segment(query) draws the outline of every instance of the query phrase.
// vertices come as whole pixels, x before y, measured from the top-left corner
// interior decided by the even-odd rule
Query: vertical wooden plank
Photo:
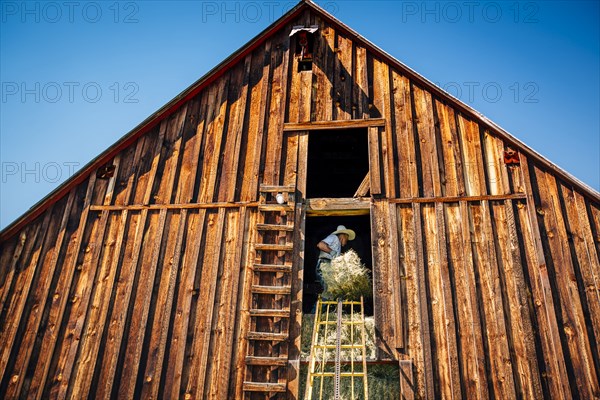
[[[432,356],[438,361],[433,365],[440,391],[438,395],[444,398],[461,398],[460,382],[458,365],[453,308],[448,270],[448,264],[445,246],[445,235],[442,205],[426,204],[422,206],[424,243],[426,248],[425,257],[428,284],[431,307],[432,331],[436,354]]]
[[[374,78],[372,99],[374,108],[371,111],[371,116],[380,117],[385,119],[385,126],[381,135],[380,150],[383,167],[383,181],[386,189],[382,191],[389,198],[395,198],[397,193],[395,181],[396,169],[395,165],[394,138],[394,132],[392,127],[391,114],[390,72],[387,63],[374,58],[373,61],[373,80]],[[371,193],[373,194],[373,187],[371,187]]]
[[[70,299],[72,306],[66,326],[66,334],[61,347],[54,379],[50,392],[50,396],[63,399],[68,397],[69,383],[74,369],[82,332],[87,317],[91,297],[102,248],[104,247],[104,236],[110,212],[106,210],[101,213],[100,219],[94,222],[88,241],[84,250],[83,261],[80,265],[81,270]]]
[[[128,213],[124,211],[109,216],[107,233],[99,263],[98,274],[92,283],[93,289],[87,319],[83,330],[75,368],[74,368],[69,397],[82,398],[88,395],[94,371],[95,364],[109,307],[110,296],[115,278]]]
[[[472,196],[485,195],[486,191],[484,169],[484,165],[482,157],[479,128],[476,122],[467,119],[462,115],[458,114],[458,121],[460,144],[462,152],[463,158],[462,162],[466,193],[467,195]]]
[[[543,352],[544,366],[543,384],[545,384],[552,398],[569,399],[571,394],[563,350],[561,346],[552,290],[549,279],[548,271],[536,214],[536,206],[534,202],[532,183],[529,172],[528,158],[521,154],[520,159],[521,169],[523,173],[527,196],[527,202],[517,206],[529,277],[531,285],[533,301],[536,310],[537,324]]]
[[[439,122],[441,144],[440,142],[440,147],[443,154],[444,166],[444,176],[440,178],[444,196],[463,196],[465,193],[462,160],[454,110],[452,108],[436,99],[435,105]]]
[[[525,398],[542,398],[543,394],[540,379],[535,346],[535,339],[531,321],[528,292],[522,264],[512,203],[509,199],[502,202],[496,202],[492,204],[496,243],[498,250],[498,259],[500,270],[500,277],[503,282],[507,305],[505,309],[509,329],[511,348],[511,352],[515,373],[517,396]]]
[[[437,149],[433,117],[433,105],[430,93],[413,85],[413,90],[418,140],[419,151],[421,159],[420,160],[422,174],[423,196],[428,197],[434,197],[441,196],[441,191]]]
[[[149,213],[148,209],[144,209],[138,214],[132,214],[127,235],[126,247],[116,288],[113,294],[115,307],[111,310],[109,327],[105,335],[107,339],[104,347],[99,370],[95,371],[94,380],[100,383],[97,388],[96,397],[101,398],[110,397],[113,390],[119,389],[115,385],[117,379],[116,372],[118,367],[123,338],[126,337],[125,333],[128,313],[134,287],[135,278],[139,273],[140,257],[143,261],[142,245],[146,240],[145,234]],[[135,190],[134,202],[138,201],[142,204],[149,204],[156,177],[167,126],[167,121],[163,120],[154,140],[147,140],[147,146]]]
[[[373,247],[373,279],[374,301],[374,315],[379,334],[377,338],[378,353],[380,358],[392,359],[396,359],[395,338],[396,334],[395,330],[396,306],[397,305],[392,296],[392,291],[389,286],[393,281],[390,269],[392,269],[390,253],[391,240],[390,235],[390,230],[395,228],[390,226],[389,209],[389,205],[387,201],[383,200],[378,200],[371,203],[371,231]]]
[[[313,108],[314,120],[319,121],[332,121],[332,111],[333,87],[332,83],[333,73],[335,38],[335,30],[322,19],[318,21],[320,26],[315,36],[315,47],[313,67],[313,80],[315,87],[315,94],[313,97]],[[297,65],[290,73],[297,76]]]
[[[392,321],[394,325],[394,334],[395,348],[400,349],[405,347],[404,326],[404,315],[403,308],[405,307],[402,294],[403,285],[401,283],[400,259],[398,231],[397,208],[395,204],[388,203],[386,209],[389,227],[388,236],[388,240],[390,244],[389,258],[388,259],[390,271],[390,278],[387,283],[390,291],[390,300],[393,305]]]
[[[270,64],[269,60],[270,46],[271,41],[266,41],[264,51],[255,51],[252,56],[252,61],[250,81],[249,118],[248,126],[247,130],[248,134],[248,140],[243,171],[242,182],[242,187],[240,195],[240,201],[251,201],[257,199],[259,170],[260,172],[261,155],[263,148],[263,134],[266,114]],[[290,103],[290,114],[293,109]]]
[[[303,304],[302,300],[304,277],[305,227],[306,216],[305,209],[299,199],[297,199],[296,210],[294,225],[294,251],[292,265],[290,311],[289,341],[288,356],[289,361],[287,370],[288,374],[287,381],[287,395],[290,400],[295,400],[299,398],[300,380],[300,365],[301,343],[302,319],[302,310]]]
[[[217,175],[221,152],[221,144],[223,140],[223,134],[224,122],[227,106],[227,96],[230,76],[227,74],[223,76],[209,89],[210,93],[209,98],[213,100],[209,104],[205,123],[206,125],[201,176],[199,187],[198,202],[203,203],[212,202],[215,191],[215,187],[217,180]]]
[[[83,200],[83,204],[80,208],[76,206],[72,210],[68,227],[69,231],[68,235],[69,239],[66,254],[63,262],[64,268],[59,277],[48,313],[46,329],[41,342],[40,354],[44,356],[39,358],[36,365],[32,380],[29,386],[30,397],[41,398],[50,368],[53,353],[54,353],[65,309],[69,300],[69,291],[78,263],[79,256],[88,220],[89,207],[91,202],[94,184],[96,176],[93,172],[87,182],[87,188],[84,183],[78,190],[85,190],[83,199],[78,198],[77,200]],[[74,227],[70,228],[71,220],[78,220]]]
[[[239,65],[235,74],[229,94],[230,98],[228,101],[230,105],[229,118],[225,135],[227,139],[223,153],[222,169],[217,200],[220,201],[235,201],[236,188],[238,185],[237,179],[240,156],[240,150],[244,132],[244,120],[245,116],[248,86],[251,62],[251,57],[250,55],[245,58],[244,63]]]
[[[417,166],[413,128],[410,86],[410,81],[396,71],[392,69],[394,116],[396,135],[396,144],[398,156],[397,170],[399,182],[399,189],[398,193],[401,198],[413,198],[419,196],[419,187],[417,173]]]
[[[447,229],[448,257],[454,276],[454,286],[456,322],[458,326],[458,340],[460,352],[460,371],[463,384],[463,395],[467,398],[489,398],[488,382],[485,365],[487,355],[484,351],[483,337],[479,312],[475,273],[471,243],[471,237],[467,202],[463,201],[457,204],[453,202],[445,206],[446,225]]]
[[[481,295],[481,308],[483,315],[487,359],[491,375],[490,380],[494,395],[499,398],[514,398],[516,394],[512,368],[510,360],[508,334],[504,318],[503,302],[499,278],[497,257],[494,246],[494,238],[491,226],[489,205],[487,201],[483,201],[479,204],[471,204],[471,228],[473,232],[473,251],[475,255],[475,262],[477,285]]]
[[[189,103],[186,121],[184,125],[181,161],[178,174],[174,200],[175,204],[189,203],[193,201],[195,183],[197,174],[201,168],[202,159],[200,155],[203,143],[207,104],[209,100],[209,95],[208,90],[205,90]]]
[[[353,75],[355,84],[353,88],[353,119],[364,119],[369,118],[369,96],[368,73],[367,50],[355,42],[354,45],[354,70]]]
[[[122,398],[133,398],[140,364],[140,358],[146,330],[150,304],[150,299],[153,287],[163,239],[167,217],[167,209],[162,209],[158,212],[150,212],[148,227],[144,235],[143,245],[141,251],[141,259],[143,267],[139,271],[139,279],[133,303],[133,309],[124,357],[122,372],[118,394]]]
[[[238,313],[236,306],[240,274],[241,253],[245,221],[245,210],[229,210],[226,214],[226,222],[223,247],[222,271],[219,275],[219,283],[215,297],[216,301],[215,315],[213,321],[211,344],[208,353],[208,357],[213,357],[212,361],[207,364],[205,397],[213,399],[226,399],[232,359],[232,346],[236,320]]]
[[[190,366],[189,381],[186,387],[185,394],[198,399],[204,398],[204,390],[208,359],[212,355],[208,354],[215,304],[216,287],[220,284],[218,280],[218,273],[220,268],[222,239],[224,227],[225,209],[221,208],[217,213],[212,212],[207,213],[206,243],[201,280],[199,291],[200,297],[198,303],[196,325],[194,329],[191,358],[189,362]]]
[[[562,187],[563,195],[565,202],[570,230],[573,236],[573,241],[576,251],[577,259],[581,276],[593,329],[596,339],[600,338],[600,265],[599,256],[594,245],[594,239],[589,220],[584,197],[576,191]]]
[[[253,249],[253,245],[256,235],[256,226],[258,215],[257,209],[253,209],[247,213],[245,234],[242,244],[242,267],[240,271],[240,288],[238,292],[237,302],[238,316],[236,320],[236,329],[232,349],[232,367],[229,380],[229,388],[228,392],[230,398],[243,399],[243,383],[245,376],[245,357],[247,353],[248,342],[246,338],[248,332],[249,322],[249,310],[251,306],[251,288],[253,276],[252,262],[255,258],[255,252]]]
[[[297,182],[298,160],[299,138],[302,132],[286,132],[284,141],[286,141],[284,159],[284,174],[282,183],[285,187],[291,185],[296,186]]]
[[[204,235],[204,226],[206,210],[202,209],[189,215],[185,251],[181,265],[180,280],[172,326],[172,331],[163,394],[164,398],[178,398],[182,395],[181,386],[182,373],[183,369],[187,334],[190,320],[190,314],[192,298],[195,294],[194,283],[198,269],[198,260],[202,239]]]
[[[407,302],[406,306],[408,318],[408,336],[407,351],[408,355],[414,362],[416,375],[415,382],[415,393],[419,398],[428,399],[433,399],[435,395],[434,388],[431,349],[431,336],[429,326],[429,314],[427,304],[427,296],[423,269],[424,257],[421,221],[421,206],[417,202],[409,206],[399,205],[399,215],[401,239],[401,247],[400,252],[406,274]]]
[[[56,204],[51,211],[52,216],[45,237],[42,252],[39,261],[39,277],[32,284],[31,292],[27,296],[25,309],[20,313],[6,316],[13,321],[6,321],[15,326],[25,326],[21,330],[22,334],[16,338],[18,349],[11,372],[7,369],[2,370],[6,377],[11,376],[8,387],[2,388],[5,398],[18,398],[21,390],[30,358],[32,353],[36,338],[39,333],[40,323],[56,267],[59,254],[61,250],[69,214],[76,192],[72,190],[68,198]],[[7,347],[6,350],[12,350],[14,355],[14,350]]]
[[[27,240],[28,234],[31,229],[23,228],[19,234],[14,236],[13,242],[15,242],[12,248],[9,243],[2,243],[2,259],[0,260],[1,264],[3,279],[0,284],[0,314],[4,307],[5,303],[9,295],[15,275],[17,263],[21,256],[24,247]]]
[[[561,208],[560,197],[555,177],[535,167],[535,172],[538,184],[545,235],[554,267],[554,277],[560,303],[560,319],[564,335],[563,344],[569,354],[569,363],[572,368],[578,395],[584,398],[590,398],[600,391],[597,372],[595,368],[584,316],[576,280],[573,262],[571,258],[564,218]]]
[[[282,153],[283,137],[283,124],[285,117],[285,104],[287,89],[287,83],[289,48],[288,44],[289,40],[284,34],[274,38],[277,50],[271,53],[271,65],[272,75],[270,85],[270,107],[267,134],[267,144],[265,156],[263,177],[260,183],[265,184],[276,185],[280,183],[280,179],[281,163],[284,156]]]
[[[14,343],[22,314],[26,304],[30,289],[38,268],[38,262],[42,253],[45,238],[52,214],[52,208],[46,211],[42,221],[37,223],[33,234],[27,240],[23,255],[16,267],[17,269],[15,280],[14,289],[9,295],[5,305],[4,320],[2,326],[0,326],[0,343],[2,343],[0,350],[0,369],[3,375],[7,373],[7,366],[12,348]],[[3,382],[7,377],[2,375]]]
[[[408,360],[399,360],[399,376],[400,398],[402,400],[413,400],[417,397],[415,391],[415,385],[413,376],[412,365],[412,361]]]
[[[179,213],[173,212],[170,218],[169,224],[174,232],[177,227],[175,235],[170,234],[167,238],[167,243],[162,257],[163,261],[162,275],[160,279],[160,284],[156,302],[156,309],[153,319],[153,323],[150,327],[150,341],[148,351],[141,392],[141,398],[158,398],[159,385],[163,367],[168,366],[163,364],[171,313],[176,281],[181,257],[181,250],[187,225],[187,217],[188,211],[184,209]]]
[[[334,107],[333,120],[347,120],[352,118],[351,107],[352,85],[353,78],[352,73],[352,41],[346,37],[341,32],[337,32],[337,43],[334,52],[334,67],[333,76],[330,75],[334,82]]]
[[[368,132],[369,158],[369,169],[370,189],[371,195],[378,195],[382,193],[381,186],[380,152],[379,135],[379,128],[375,127],[369,127]]]
[[[485,129],[483,137],[485,158],[485,167],[487,171],[488,182],[488,186],[490,189],[490,194],[495,195],[509,194],[510,190],[507,167],[504,161],[504,144],[501,139],[492,135],[487,128]]]

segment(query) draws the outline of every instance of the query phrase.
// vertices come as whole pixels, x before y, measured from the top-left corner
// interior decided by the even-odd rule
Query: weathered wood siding
[[[385,127],[369,129],[372,205],[371,209],[375,291],[375,312],[382,358],[412,359],[416,394],[423,398],[592,398],[599,395],[600,351],[600,205],[522,152],[519,166],[505,166],[502,152],[511,144],[406,76],[400,68],[381,59],[349,33],[308,12],[260,45],[242,60],[113,159],[114,177],[102,180],[94,174],[0,246],[0,392],[4,398],[162,397],[167,398],[240,398],[246,348],[253,239],[257,217],[256,204],[259,184],[296,184],[302,196],[306,185],[307,132],[283,133],[283,123],[384,118]],[[288,33],[298,22],[320,25],[312,72],[298,73]],[[294,310],[301,310],[302,231],[298,232]],[[297,359],[297,339],[288,353]],[[292,323],[291,333],[299,333],[299,325]],[[302,212],[296,225],[303,226]],[[289,375],[296,388],[297,376]]]

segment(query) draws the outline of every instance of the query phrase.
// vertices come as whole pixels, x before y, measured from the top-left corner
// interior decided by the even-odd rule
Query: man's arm
[[[332,250],[329,245],[325,242],[324,241],[320,241],[317,245],[318,249],[325,252],[329,254],[330,252],[331,254]]]

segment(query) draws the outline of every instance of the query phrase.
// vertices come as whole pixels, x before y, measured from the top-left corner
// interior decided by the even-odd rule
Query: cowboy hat
[[[350,229],[348,229],[343,225],[339,225],[336,231],[331,234],[347,234],[348,236],[348,240],[352,241],[353,240],[355,239],[356,235],[354,231]]]

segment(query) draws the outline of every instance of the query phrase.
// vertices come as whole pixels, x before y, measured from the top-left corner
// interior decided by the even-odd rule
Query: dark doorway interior
[[[329,197],[334,198],[352,197],[369,171],[368,154],[368,143],[367,128],[363,129],[352,129],[316,131],[309,133],[306,198],[313,198]]]
[[[319,293],[319,285],[315,283],[316,277],[316,267],[318,255],[317,243],[336,230],[338,225],[344,225],[348,228],[356,231],[356,238],[347,245],[342,251],[353,249],[357,252],[363,262],[368,269],[372,269],[371,232],[369,215],[361,215],[359,216],[345,216],[307,217],[306,222],[304,275],[303,308],[303,313],[310,313],[313,309]],[[365,306],[365,311],[366,315],[372,315],[373,311],[372,299],[366,299]]]

